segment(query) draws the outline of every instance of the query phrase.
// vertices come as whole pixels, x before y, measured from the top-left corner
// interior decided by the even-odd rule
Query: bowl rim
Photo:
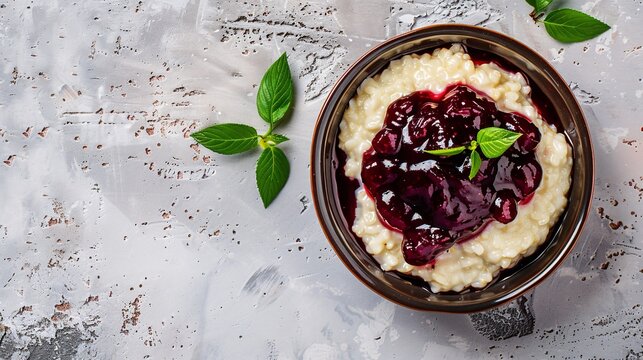
[[[363,61],[377,51],[405,38],[412,38],[419,33],[430,31],[453,30],[458,31],[463,30],[485,32],[490,36],[500,38],[514,46],[521,47],[546,66],[549,73],[560,82],[567,84],[559,72],[543,57],[537,52],[522,42],[498,31],[474,25],[453,24],[436,24],[425,26],[396,35],[382,41],[365,52],[355,60],[351,64],[334,83],[319,111],[314,127],[310,150],[310,180],[313,203],[318,221],[328,242],[345,267],[365,286],[383,298],[396,304],[410,309],[429,312],[466,314],[478,312],[498,307],[512,301],[538,285],[556,271],[568,257],[576,245],[581,234],[586,224],[593,200],[595,188],[595,163],[594,148],[587,121],[577,98],[566,85],[563,91],[571,94],[572,104],[578,111],[587,131],[587,154],[590,166],[587,176],[591,178],[591,185],[587,196],[588,202],[579,219],[575,220],[577,224],[561,254],[558,254],[553,263],[543,269],[519,286],[505,297],[491,303],[468,305],[461,307],[454,306],[442,309],[433,309],[416,307],[397,300],[370,283],[349,262],[347,254],[339,249],[338,241],[333,241],[329,226],[323,219],[320,203],[320,197],[322,190],[317,188],[316,179],[316,154],[317,140],[322,120],[334,95],[350,73],[357,67],[362,65]],[[567,206],[561,216],[567,212]]]

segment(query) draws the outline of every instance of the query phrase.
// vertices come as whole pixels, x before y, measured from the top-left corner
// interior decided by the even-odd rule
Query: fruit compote
[[[516,217],[518,203],[528,201],[540,183],[543,171],[535,156],[535,149],[540,139],[540,133],[537,127],[520,114],[500,111],[492,100],[466,85],[453,85],[440,94],[424,91],[418,91],[397,100],[389,105],[383,126],[372,141],[372,147],[364,153],[361,174],[364,187],[375,202],[379,217],[385,225],[403,234],[402,250],[406,263],[417,266],[431,264],[437,256],[457,242],[466,240],[481,231],[489,221],[510,222]],[[428,154],[423,150],[450,148],[469,144],[481,128],[499,127],[523,134],[501,157],[490,159],[482,155],[480,170],[470,181],[470,151],[447,157]]]

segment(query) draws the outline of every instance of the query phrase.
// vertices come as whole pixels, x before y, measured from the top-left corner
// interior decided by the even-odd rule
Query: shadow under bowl
[[[571,251],[585,222],[593,193],[594,171],[594,158],[588,127],[578,103],[566,83],[547,61],[525,45],[503,34],[483,28],[465,25],[448,24],[425,27],[392,38],[371,49],[354,63],[342,76],[331,91],[321,109],[314,131],[311,150],[311,181],[314,204],[322,229],[338,256],[353,274],[372,290],[387,299],[404,306],[420,310],[460,313],[481,311],[501,304],[517,297],[543,280],[557,268]],[[537,87],[553,107],[548,111],[557,118],[558,131],[564,131],[573,150],[572,184],[567,208],[556,225],[550,231],[547,241],[538,248],[535,254],[522,260],[515,268],[501,272],[493,283],[482,289],[472,289],[459,293],[434,293],[423,280],[395,272],[384,272],[376,261],[365,250],[361,240],[355,236],[343,213],[336,175],[338,165],[337,150],[339,126],[348,103],[364,80],[382,71],[393,60],[412,53],[423,53],[451,43],[461,43],[471,50],[492,54],[527,76],[531,85]]]

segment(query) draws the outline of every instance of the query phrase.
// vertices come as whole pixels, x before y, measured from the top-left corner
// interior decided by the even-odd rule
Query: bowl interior
[[[579,106],[566,83],[548,63],[534,52],[520,43],[501,34],[482,28],[459,25],[437,25],[416,30],[388,40],[366,54],[350,67],[331,92],[321,110],[313,138],[311,170],[314,203],[323,229],[338,255],[350,270],[371,289],[390,300],[415,309],[454,312],[469,312],[478,311],[498,305],[519,295],[540,281],[559,265],[572,248],[586,217],[593,188],[593,155],[587,126]],[[550,231],[549,238],[532,256],[523,260],[514,271],[510,270],[500,273],[495,282],[483,289],[471,290],[461,293],[433,293],[422,280],[394,272],[383,272],[379,265],[364,249],[360,240],[350,230],[351,226],[342,213],[336,178],[339,163],[336,152],[339,127],[345,108],[363,80],[380,72],[390,61],[411,53],[422,53],[454,42],[463,43],[467,48],[497,55],[527,76],[531,84],[535,84],[547,97],[553,107],[550,111],[558,117],[559,124],[573,147],[574,162],[568,207],[555,227]]]

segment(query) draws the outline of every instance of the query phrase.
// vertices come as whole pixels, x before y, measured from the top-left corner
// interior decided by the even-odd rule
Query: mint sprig
[[[293,100],[293,85],[286,54],[284,53],[271,65],[262,78],[257,95],[257,109],[260,117],[269,124],[269,129],[263,135],[259,135],[256,129],[248,125],[231,123],[217,124],[191,134],[192,138],[205,147],[217,153],[229,155],[245,152],[259,147],[263,149],[256,165],[256,183],[264,208],[268,207],[284,187],[289,177],[290,167],[288,159],[284,153],[277,145],[289,140],[285,135],[273,133],[274,129],[284,117],[291,107]]]
[[[469,145],[449,148],[428,150],[423,151],[432,155],[443,156],[451,156],[459,154],[466,150],[471,150],[470,161],[470,165],[469,180],[472,180],[478,173],[481,165],[482,159],[477,150],[478,146],[486,158],[497,158],[503,155],[515,142],[522,134],[505,129],[496,127],[490,127],[479,130],[476,136],[476,140],[472,140]]]
[[[564,8],[552,11],[542,21],[548,34],[553,38],[564,43],[582,42],[593,38],[601,34],[610,29],[610,26],[595,18],[578,10]],[[530,15],[537,23],[540,19],[546,9],[554,0],[526,0],[534,9]]]

